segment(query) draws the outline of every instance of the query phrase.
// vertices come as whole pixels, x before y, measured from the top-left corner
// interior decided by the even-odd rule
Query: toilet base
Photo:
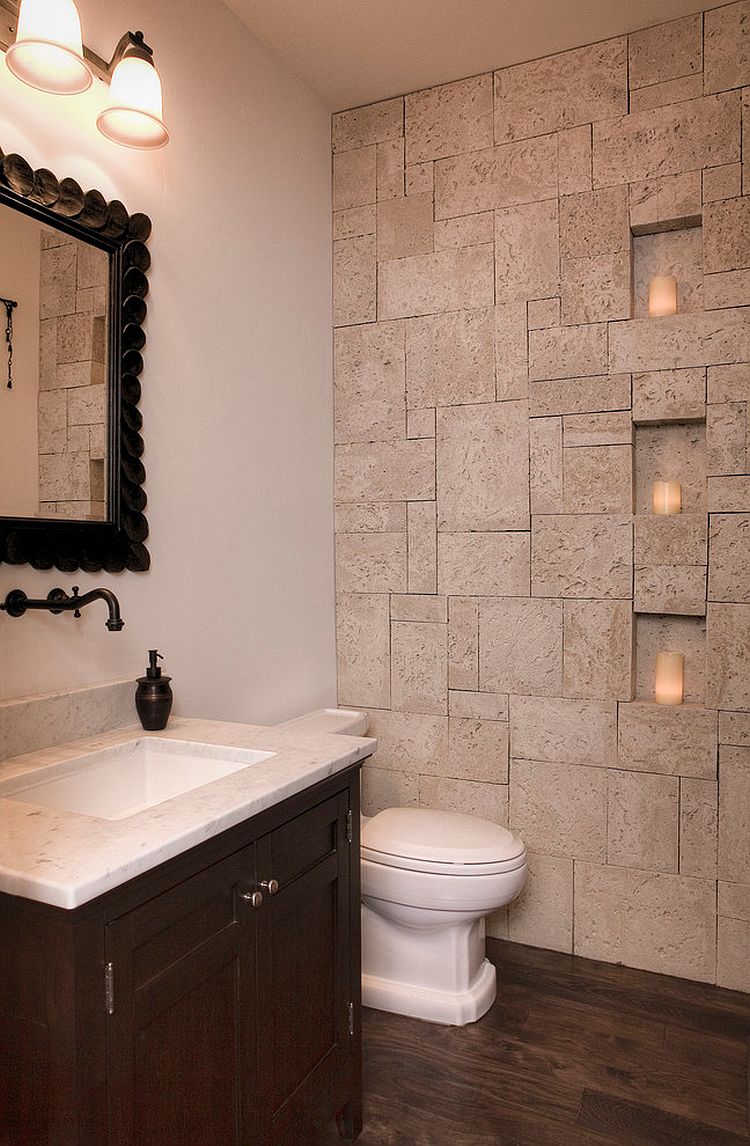
[[[365,1006],[443,1024],[461,1026],[478,1020],[489,1010],[496,997],[496,968],[485,958],[468,989],[454,993],[381,978],[366,973],[362,974],[362,1001]]]

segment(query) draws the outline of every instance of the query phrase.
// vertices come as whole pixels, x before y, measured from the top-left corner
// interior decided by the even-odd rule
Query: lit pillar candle
[[[677,283],[675,277],[669,276],[655,276],[650,279],[648,286],[648,312],[650,317],[673,315],[677,313]]]
[[[683,654],[665,651],[656,653],[655,699],[657,704],[679,705],[683,700]]]
[[[681,510],[681,487],[679,482],[658,480],[653,483],[653,509],[655,514],[666,515],[679,514]]]

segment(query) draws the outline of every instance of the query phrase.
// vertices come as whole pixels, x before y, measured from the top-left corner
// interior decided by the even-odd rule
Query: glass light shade
[[[677,282],[673,276],[655,276],[650,279],[648,286],[648,312],[650,317],[673,315],[677,313]]]
[[[132,56],[123,58],[114,69],[111,80],[108,106],[98,115],[97,124],[100,131],[110,139],[122,145],[138,149],[153,149],[165,146],[169,139],[169,133],[163,121],[162,92],[160,77],[152,64],[138,57]]]
[[[672,515],[681,513],[681,486],[679,482],[673,481],[654,481],[653,486],[653,510],[656,515]]]
[[[657,704],[674,705],[683,704],[683,681],[684,659],[682,654],[674,652],[657,652],[656,657],[655,692],[655,700]]]
[[[73,0],[21,0],[18,18],[16,39],[6,53],[6,63],[15,76],[32,87],[55,94],[76,94],[86,90],[92,83],[92,73],[83,58],[80,18]]]

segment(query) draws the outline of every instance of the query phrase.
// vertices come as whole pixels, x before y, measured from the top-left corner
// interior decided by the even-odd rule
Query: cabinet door
[[[350,1021],[352,999],[350,967],[351,947],[351,909],[349,892],[351,845],[347,839],[348,792],[343,792],[300,815],[257,842],[257,868],[259,881],[278,880],[278,892],[268,895],[257,914],[259,1006],[259,1099],[264,1115],[264,1142],[283,1137],[282,1130],[314,1109],[314,1102],[353,1051]]]
[[[239,894],[253,883],[254,852],[250,847],[151,900],[107,926],[107,956],[112,965],[113,999],[109,1036],[110,1142],[114,1146],[184,1146],[188,1142],[206,1146],[230,1146],[254,1140],[256,1039],[255,927],[253,910]]]

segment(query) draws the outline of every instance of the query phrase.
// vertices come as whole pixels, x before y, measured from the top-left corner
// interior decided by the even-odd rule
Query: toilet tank
[[[336,733],[354,736],[364,736],[367,732],[368,721],[367,714],[359,711],[330,708],[324,708],[291,719],[275,726],[281,728],[287,728],[302,732],[321,733]]]

